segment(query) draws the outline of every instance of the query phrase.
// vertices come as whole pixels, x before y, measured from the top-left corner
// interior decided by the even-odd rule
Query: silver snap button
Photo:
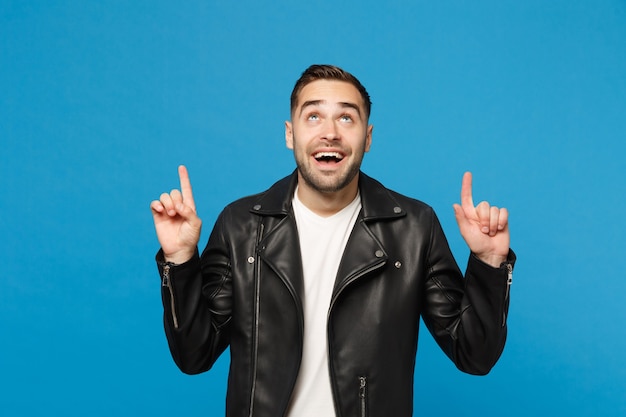
[[[261,209],[261,205],[258,204],[254,206],[253,207],[254,210],[258,210]]]
[[[401,268],[402,264],[400,261],[396,261],[395,264],[394,264],[397,269]]]
[[[375,253],[375,255],[377,258],[381,258],[383,255],[383,251],[379,250],[378,249]]]
[[[393,208],[394,213],[401,213],[402,209],[399,207],[397,206]]]
[[[252,264],[252,262],[253,264],[255,260],[254,257],[251,256],[247,258],[248,263]]]

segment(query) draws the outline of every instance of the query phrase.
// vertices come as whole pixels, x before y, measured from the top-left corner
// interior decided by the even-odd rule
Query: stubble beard
[[[303,160],[299,157],[295,145],[294,148],[294,154],[298,171],[301,177],[307,185],[316,191],[323,193],[331,193],[340,191],[350,184],[355,177],[359,173],[365,150],[365,143],[363,148],[352,154],[353,159],[345,170],[341,172],[332,172],[327,174],[317,172],[312,168],[307,159]],[[309,154],[305,154],[302,158],[309,158]],[[294,137],[294,145],[296,142],[296,138]]]

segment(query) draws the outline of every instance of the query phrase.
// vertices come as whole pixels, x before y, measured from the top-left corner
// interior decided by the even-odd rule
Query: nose
[[[327,120],[324,124],[322,134],[322,139],[324,139],[330,141],[334,141],[340,139],[340,136],[338,128],[336,124],[337,122],[333,120]]]

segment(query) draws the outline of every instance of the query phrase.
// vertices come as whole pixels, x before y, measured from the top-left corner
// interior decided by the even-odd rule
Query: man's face
[[[358,181],[357,175],[365,152],[368,152],[371,144],[373,126],[368,126],[363,100],[357,89],[351,83],[335,80],[317,80],[306,85],[300,92],[297,105],[292,114],[292,122],[286,122],[286,144],[289,149],[293,149],[300,177],[309,186],[319,192],[335,192],[343,189],[354,181]]]

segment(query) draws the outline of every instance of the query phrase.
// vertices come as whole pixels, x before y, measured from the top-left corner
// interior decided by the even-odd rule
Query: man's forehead
[[[303,87],[298,96],[298,100],[297,107],[300,108],[305,105],[313,103],[318,104],[333,104],[352,103],[360,107],[364,107],[363,99],[355,86],[348,82],[336,80],[316,80]]]

